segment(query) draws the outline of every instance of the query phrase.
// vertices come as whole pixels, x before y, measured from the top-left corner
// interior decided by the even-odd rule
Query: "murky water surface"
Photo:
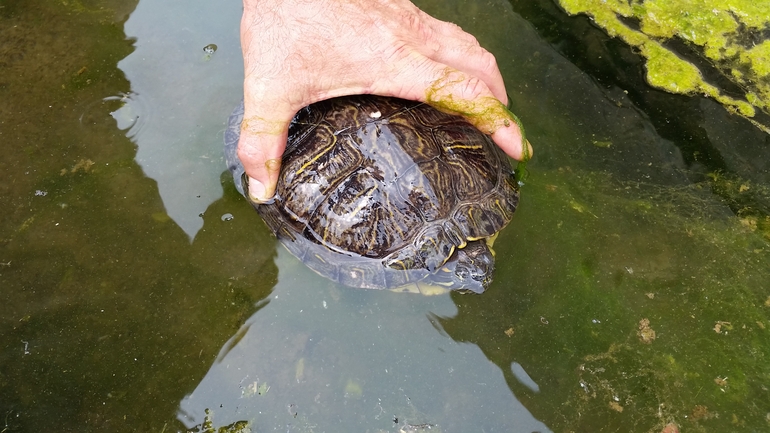
[[[606,36],[583,17],[568,17],[548,0],[418,1],[432,15],[458,23],[495,53],[505,76],[513,110],[521,116],[536,150],[517,215],[497,241],[497,279],[485,295],[424,297],[347,289],[316,276],[277,245],[255,212],[236,192],[220,157],[226,117],[241,97],[242,68],[238,38],[240,2],[72,0],[56,2],[10,0],[0,3],[0,170],[0,342],[0,432],[16,431],[493,432],[660,432],[672,422],[683,432],[757,432],[770,430],[770,138],[709,99],[671,95],[647,88],[637,54]]]

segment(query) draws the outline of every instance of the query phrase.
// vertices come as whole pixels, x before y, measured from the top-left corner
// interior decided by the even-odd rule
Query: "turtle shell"
[[[274,200],[266,204],[252,203],[268,226],[293,254],[318,273],[348,286],[379,289],[420,290],[430,286],[456,290],[482,292],[491,281],[494,263],[490,248],[492,239],[511,219],[519,200],[518,187],[507,156],[485,135],[461,117],[441,112],[424,103],[368,95],[359,95],[326,100],[303,108],[292,121]],[[243,112],[242,104],[231,116],[225,138],[225,155],[239,190],[248,198],[246,178],[236,152]]]

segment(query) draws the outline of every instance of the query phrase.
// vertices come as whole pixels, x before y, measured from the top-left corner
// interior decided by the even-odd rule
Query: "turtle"
[[[491,283],[494,270],[493,242],[497,235],[511,220],[519,201],[519,185],[509,159],[491,139],[462,117],[440,111],[425,103],[372,95],[354,95],[320,101],[301,109],[292,120],[274,198],[266,203],[253,203],[248,194],[248,178],[236,153],[244,111],[243,102],[230,116],[225,134],[225,159],[237,188],[251,203],[267,225],[290,252],[318,274],[350,287],[412,292],[430,294],[451,291],[483,293]]]

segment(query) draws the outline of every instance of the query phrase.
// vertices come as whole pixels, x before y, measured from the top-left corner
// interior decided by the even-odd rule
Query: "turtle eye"
[[[464,281],[468,279],[471,273],[470,272],[465,266],[457,266],[455,272],[455,274],[460,281]]]

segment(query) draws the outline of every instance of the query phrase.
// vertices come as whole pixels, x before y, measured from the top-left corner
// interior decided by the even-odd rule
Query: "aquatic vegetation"
[[[743,226],[753,232],[757,232],[770,241],[770,188],[761,184],[753,183],[734,174],[718,171],[707,174],[712,191],[721,197],[736,215]]]
[[[712,190],[712,180],[685,186],[666,186],[619,181],[606,173],[566,170],[540,174],[541,182],[531,181],[528,186],[539,220],[556,229],[552,241],[539,239],[541,243],[558,245],[561,261],[548,269],[563,269],[538,287],[515,289],[516,302],[534,300],[513,323],[498,324],[500,329],[516,328],[508,338],[519,355],[518,359],[546,394],[557,389],[562,399],[559,414],[550,425],[556,431],[594,431],[612,425],[619,431],[660,431],[671,422],[688,431],[748,431],[763,424],[770,407],[764,402],[770,381],[768,332],[770,328],[770,313],[767,309],[770,242],[759,229],[748,227],[741,217],[725,211],[725,204]],[[560,300],[536,292],[549,292],[548,281],[559,281],[562,286]],[[543,258],[536,249],[521,267],[537,269]],[[522,349],[531,345],[551,348],[545,353],[532,353],[521,359]],[[742,182],[730,183],[722,178],[719,188],[741,189]],[[550,358],[549,371],[540,371],[538,356]],[[553,405],[532,394],[533,407]],[[562,371],[552,368],[559,363],[569,367]],[[506,366],[510,359],[495,361]],[[454,336],[451,324],[444,327]]]
[[[770,24],[770,3],[739,0],[728,2],[705,0],[694,3],[683,0],[670,1],[648,0],[621,1],[585,0],[559,0],[561,5],[569,14],[587,14],[610,35],[618,37],[637,49],[646,58],[647,78],[650,85],[673,93],[686,94],[703,94],[714,98],[729,110],[745,117],[764,131],[770,132],[770,125],[764,116],[757,116],[757,110],[770,114],[770,40],[765,40]]]
[[[0,403],[7,431],[95,430],[124,431],[388,431],[419,432],[499,430],[494,405],[503,402],[513,419],[512,394],[553,431],[688,432],[757,432],[770,428],[770,284],[770,189],[766,178],[765,135],[705,98],[684,98],[650,90],[665,100],[643,100],[638,89],[649,90],[640,78],[613,81],[600,78],[639,72],[639,59],[620,65],[630,50],[616,39],[608,50],[592,45],[557,54],[533,35],[530,43],[517,32],[532,29],[482,2],[462,2],[456,10],[472,19],[457,24],[492,28],[490,16],[511,19],[493,27],[511,32],[495,43],[520,49],[508,56],[506,80],[532,135],[541,144],[523,189],[522,210],[497,240],[498,282],[481,297],[455,296],[449,299],[353,291],[319,281],[281,249],[224,175],[225,195],[202,212],[203,228],[192,242],[171,218],[153,181],[134,160],[136,147],[110,115],[126,99],[109,95],[135,95],[116,63],[135,48],[119,25],[103,23],[110,14],[77,12],[74,6],[107,4],[101,0],[68,0],[68,6],[58,2],[4,2],[0,66],[14,72],[0,76],[7,181],[0,197],[5,212],[0,237],[4,343]],[[693,24],[696,36],[703,26],[744,22],[735,32],[754,38],[727,37],[722,45],[687,39],[679,45],[711,49],[745,65],[730,72],[741,79],[768,72],[757,66],[767,52],[762,24],[746,24],[767,17],[732,7],[729,14],[707,14]],[[698,94],[706,84],[754,108],[758,123],[768,99],[735,91],[688,57],[688,63],[653,78],[664,84],[679,73],[679,88]],[[651,36],[652,20],[645,29],[634,15],[643,5],[664,23],[666,4],[632,4],[623,25],[657,43],[646,48],[660,64],[683,55],[669,44],[681,36]],[[578,42],[589,21],[558,13],[565,20],[531,27],[564,30],[566,20],[580,25],[563,36]],[[567,64],[582,57],[606,60],[612,54],[621,59],[601,77],[587,76],[599,67]],[[183,101],[212,108],[205,116],[227,115],[196,91],[185,91]],[[204,39],[190,43],[190,60],[200,57]],[[586,44],[607,40],[600,30],[592,28]],[[198,201],[195,185],[178,192]],[[207,66],[213,67],[228,54],[222,48]],[[205,397],[211,383],[226,393]],[[235,369],[235,359],[254,371]],[[179,94],[161,92],[152,96],[172,98]],[[434,2],[451,11],[454,2]],[[218,126],[207,129],[209,137],[217,136]]]
[[[523,219],[542,223],[536,228],[514,225],[512,231],[503,231],[497,244],[500,260],[513,257],[514,265],[499,269],[498,283],[483,300],[457,296],[460,315],[440,321],[444,330],[456,340],[476,343],[500,367],[517,397],[554,431],[641,431],[660,432],[672,424],[685,431],[754,431],[765,426],[770,406],[765,401],[770,383],[768,332],[770,328],[770,267],[770,241],[758,230],[751,230],[722,200],[710,178],[695,184],[667,186],[619,180],[611,174],[567,168],[540,172],[526,184],[527,199],[520,210]],[[536,393],[511,370],[512,363],[520,364],[540,390]],[[526,254],[516,254],[526,244]],[[479,338],[482,332],[494,337]]]
[[[205,418],[202,424],[191,429],[188,431],[200,433],[248,433],[252,432],[250,423],[247,421],[238,421],[226,426],[216,427],[213,420],[213,414],[211,410],[207,408],[205,411]]]

